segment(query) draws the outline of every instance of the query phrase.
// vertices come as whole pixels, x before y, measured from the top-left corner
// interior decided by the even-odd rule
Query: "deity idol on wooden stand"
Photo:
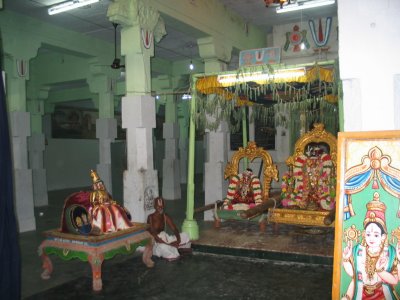
[[[117,203],[108,192],[103,182],[98,175],[96,171],[91,170],[90,175],[92,179],[92,191],[83,191],[75,193],[67,197],[63,208],[61,230],[63,232],[67,232],[88,235],[98,235],[105,234],[129,228],[133,226],[130,214],[127,209]]]

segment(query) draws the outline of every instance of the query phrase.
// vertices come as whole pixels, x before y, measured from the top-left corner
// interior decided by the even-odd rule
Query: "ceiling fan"
[[[121,65],[120,62],[121,62],[120,58],[117,57],[117,28],[118,24],[116,23],[112,23],[114,28],[114,59],[111,65],[110,65],[112,69],[116,69],[125,68],[125,65]]]

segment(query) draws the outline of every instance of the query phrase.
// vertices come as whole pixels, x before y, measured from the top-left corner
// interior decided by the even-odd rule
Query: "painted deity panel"
[[[399,299],[400,291],[399,277],[400,269],[400,131],[382,131],[384,132],[339,133],[338,146],[338,167],[335,242],[332,299]]]

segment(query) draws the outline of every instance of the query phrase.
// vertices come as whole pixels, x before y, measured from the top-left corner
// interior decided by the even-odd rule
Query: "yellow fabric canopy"
[[[263,80],[256,80],[257,83],[261,84],[284,83],[296,82],[303,83],[311,83],[319,80],[322,82],[331,83],[335,80],[334,76],[334,72],[333,68],[326,68],[319,66],[315,66],[313,67],[305,69],[305,74],[301,76],[294,76],[290,78],[271,79]],[[218,75],[205,76],[207,77],[199,78],[196,82],[196,90],[201,93],[206,95],[215,94],[223,96],[227,100],[232,100],[234,94],[224,89],[227,87],[233,86],[236,84],[234,81],[221,83],[218,79]],[[324,97],[327,102],[333,103],[337,102],[337,95],[327,95]],[[253,103],[247,99],[241,99],[238,102],[239,105],[250,105]]]

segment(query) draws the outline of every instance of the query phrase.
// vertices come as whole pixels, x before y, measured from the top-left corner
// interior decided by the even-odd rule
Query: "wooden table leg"
[[[221,220],[220,219],[216,219],[215,217],[214,222],[214,228],[220,228],[221,226]]]
[[[154,267],[154,263],[151,258],[153,254],[153,240],[150,240],[145,247],[142,257],[142,259],[145,265],[150,268]]]
[[[273,227],[273,230],[274,234],[279,234],[279,223],[275,223]]]
[[[261,220],[263,221],[259,222],[259,228],[260,232],[265,232],[266,228],[266,222],[265,220]]]
[[[45,280],[48,280],[53,270],[52,262],[51,261],[49,257],[44,252],[42,248],[41,249],[42,254],[40,255],[42,260],[42,265],[43,271],[41,274],[41,278]]]
[[[95,254],[91,255],[89,255],[88,259],[91,266],[92,271],[93,285],[93,290],[96,291],[101,291],[102,289],[102,276],[101,271],[102,263],[104,259],[103,255]]]

